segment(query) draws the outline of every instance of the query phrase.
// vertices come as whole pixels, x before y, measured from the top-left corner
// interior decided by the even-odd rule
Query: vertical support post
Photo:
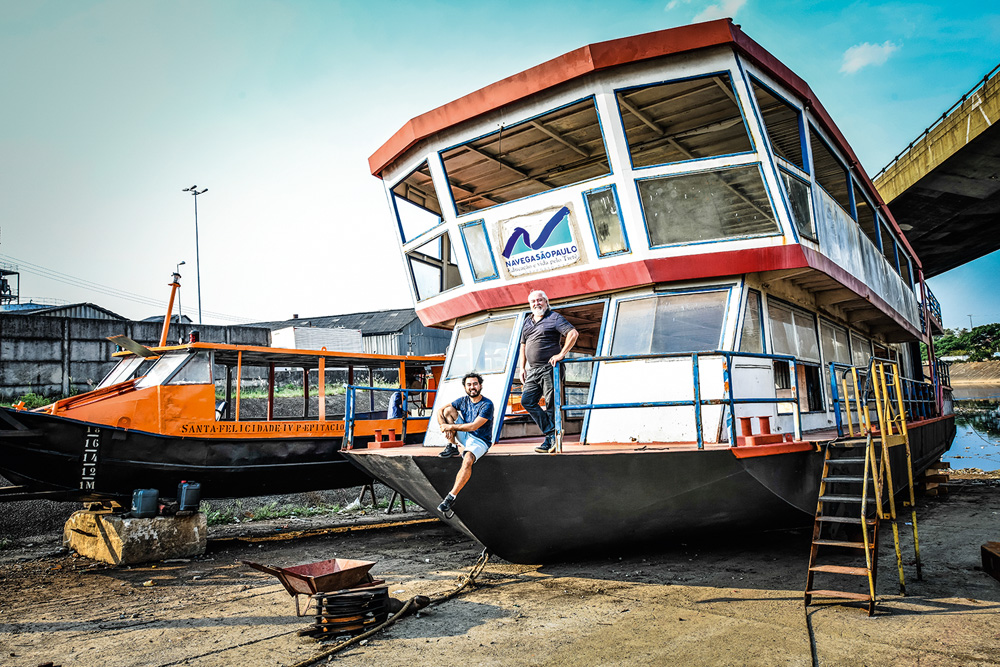
[[[704,444],[701,409],[700,381],[699,366],[699,358],[697,352],[692,355],[693,398],[693,403],[696,426],[697,448],[700,450],[704,449]]]
[[[562,406],[561,373],[562,362],[560,361],[553,367],[553,400],[555,439],[555,451],[561,453],[563,440]]]
[[[318,362],[318,418],[320,422],[326,421],[325,386],[325,357],[320,356]]]
[[[830,371],[831,391],[831,395],[834,411],[835,420],[837,431],[839,437],[843,437],[843,427],[840,409],[840,400],[838,392],[838,387],[836,379],[836,370],[835,365],[832,361],[829,367]]]
[[[238,351],[237,364],[236,394],[235,399],[235,421],[240,422],[240,408],[241,396],[242,374],[242,350]]]
[[[793,418],[793,432],[795,441],[801,441],[801,415],[800,400],[797,373],[798,369],[798,364],[793,358],[790,362],[790,375],[794,399]]]
[[[349,383],[346,390],[345,401],[345,426],[344,445],[342,449],[353,450],[354,402],[354,390],[353,385]]]
[[[268,370],[268,384],[267,407],[267,417],[268,421],[273,420],[274,410],[275,377],[275,363],[270,363]]]
[[[232,366],[226,366],[226,406],[224,418],[228,419],[231,414],[233,414],[233,385]]]
[[[405,361],[400,361],[399,368],[399,384],[403,410],[403,414],[401,426],[401,438],[405,444],[409,411],[408,384],[406,374],[406,366]]]
[[[731,371],[732,359],[732,355],[723,355],[724,387],[729,405],[729,439],[731,447],[735,447],[737,443],[736,436],[736,423],[734,390]]]
[[[309,392],[309,378],[308,369],[302,368],[303,395],[304,397],[302,418],[304,419],[308,418],[310,397]]]

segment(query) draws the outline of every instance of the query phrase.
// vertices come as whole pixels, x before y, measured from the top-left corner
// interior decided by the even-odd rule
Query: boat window
[[[815,319],[812,314],[769,299],[768,308],[772,351],[777,354],[785,354],[801,359],[816,361],[820,360]]]
[[[896,242],[888,226],[881,218],[879,227],[881,234],[883,256],[897,274],[899,270],[896,259]]]
[[[637,182],[643,212],[651,246],[714,240],[777,233],[779,230],[758,167],[753,165],[722,170],[641,180]]]
[[[848,331],[821,320],[820,327],[820,337],[823,356],[823,371],[825,386],[830,386],[831,378],[829,365],[833,362],[850,365],[851,359]],[[840,373],[842,369],[838,369],[837,373],[838,389],[840,380]]]
[[[743,352],[764,353],[761,316],[761,298],[760,293],[754,290],[748,290],[747,305],[743,320],[739,350]]]
[[[843,164],[819,136],[814,129],[810,134],[810,141],[813,157],[813,170],[817,183],[841,205],[847,213],[851,211],[847,171]]]
[[[589,191],[584,194],[588,214],[594,233],[598,248],[598,252],[601,257],[628,252],[629,248],[621,216],[620,209],[615,187],[612,185],[607,187]]]
[[[822,401],[823,397],[823,392],[820,380],[821,376],[819,366],[801,363],[796,363],[796,384],[799,396],[799,409],[803,412],[823,411]],[[791,386],[791,363],[781,360],[775,360],[773,364],[774,368],[775,390],[776,398],[793,399],[795,394]],[[778,403],[778,414],[787,414],[792,412],[793,403]]]
[[[473,222],[461,225],[460,228],[476,282],[498,277],[497,267],[494,261],[491,247],[483,220],[478,220]]]
[[[403,242],[411,240],[440,223],[442,221],[440,204],[436,196],[427,162],[425,161],[417,169],[392,188],[392,197],[397,216]]]
[[[446,378],[462,378],[466,373],[474,371],[483,374],[503,372],[506,368],[511,339],[516,318],[509,317],[459,329]]]
[[[811,196],[809,183],[799,179],[783,169],[779,171],[790,208],[791,214],[797,229],[802,236],[815,240],[816,235],[812,219]]]
[[[611,355],[660,354],[717,350],[721,347],[722,329],[729,289],[703,292],[670,294],[619,302]]]
[[[875,212],[865,196],[860,189],[857,184],[854,184],[854,195],[857,217],[857,221],[861,229],[876,247],[880,247],[879,243],[876,218]]]
[[[211,357],[210,351],[204,350],[188,355],[189,359],[169,380],[167,384],[173,385],[190,384],[213,384]]]
[[[793,164],[801,169],[805,170],[802,147],[802,136],[799,110],[773,93],[757,81],[751,78],[751,85],[758,104],[768,137],[775,155]]]
[[[155,361],[137,356],[130,356],[120,360],[112,369],[110,373],[101,381],[97,388],[101,388],[122,382],[145,375]]]
[[[616,96],[628,144],[632,165],[636,168],[673,163],[688,160],[753,151],[753,147],[735,97],[729,75],[724,72],[708,76],[617,91]]]
[[[851,339],[851,346],[852,362],[855,367],[867,367],[871,354],[871,350],[870,343],[865,339],[852,332],[850,337]]]
[[[442,152],[441,156],[458,213],[463,214],[587,180],[611,173],[594,99],[588,98],[525,121],[517,123]]]
[[[140,389],[163,384],[191,355],[185,350],[180,352],[169,353],[162,356],[157,360],[147,374],[136,383],[136,388]]]
[[[447,232],[406,253],[411,276],[418,301],[426,299],[463,284],[455,259],[453,247],[450,240],[450,236]]]

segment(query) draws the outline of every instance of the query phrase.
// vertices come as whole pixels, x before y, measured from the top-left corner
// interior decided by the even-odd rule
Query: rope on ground
[[[314,656],[293,665],[290,667],[309,667],[324,659],[369,637],[390,626],[407,613],[414,603],[414,598],[409,598],[401,609],[381,624],[361,634],[344,641]],[[489,559],[490,555],[485,548],[476,563],[467,575],[463,577],[458,586],[449,592],[432,597],[430,604],[439,604],[457,595],[463,590],[475,582],[475,578],[482,572]]]

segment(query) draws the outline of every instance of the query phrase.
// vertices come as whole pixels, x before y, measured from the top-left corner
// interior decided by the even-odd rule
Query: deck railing
[[[867,380],[870,376],[872,364],[881,363],[885,365],[888,381],[887,388],[889,401],[898,402],[893,375],[898,373],[897,363],[891,360],[872,357],[867,368],[862,368],[840,363],[830,363],[831,391],[838,435],[842,437],[846,435],[855,436],[855,428],[861,433],[863,420],[859,412],[870,408],[875,399],[874,393]],[[908,420],[921,420],[940,416],[933,383],[926,381],[920,381],[899,376],[903,402],[904,418]],[[847,432],[845,433],[844,415],[846,419]]]
[[[939,324],[943,322],[942,316],[941,307],[939,302],[926,284],[924,285],[926,304],[926,308]],[[920,308],[921,320],[923,320],[923,316],[924,308]],[[926,323],[923,323],[925,332],[926,330]]]
[[[407,432],[407,426],[410,421],[429,421],[431,415],[414,416],[409,414],[409,394],[436,394],[437,389],[394,388],[390,387],[384,388],[359,385],[347,385],[345,396],[345,429],[343,449],[353,449],[355,421],[373,421],[377,419],[370,417],[364,420],[358,420],[355,414],[356,396],[356,391],[375,392],[398,392],[402,394],[404,415],[395,419],[402,419],[401,439],[405,440]],[[388,419],[388,417],[377,417],[378,420]]]
[[[628,355],[616,355],[564,358],[554,367],[554,398],[556,449],[562,451],[563,422],[563,411],[589,411],[600,409],[667,407],[692,407],[694,414],[697,448],[704,449],[704,442],[701,407],[713,405],[729,406],[728,430],[730,446],[736,446],[736,421],[734,415],[736,405],[753,404],[773,404],[792,403],[793,428],[795,440],[801,439],[801,415],[799,405],[799,390],[797,382],[797,362],[795,358],[787,355],[752,353],[716,350],[707,352]],[[594,403],[562,405],[562,366],[571,363],[592,363],[667,359],[669,358],[690,358],[692,362],[692,378],[693,398],[689,400],[625,402],[614,403]],[[733,358],[753,358],[787,362],[790,367],[790,381],[791,397],[759,398],[739,398],[734,395],[732,376]],[[705,399],[701,398],[700,360],[721,357],[723,361],[723,399]]]

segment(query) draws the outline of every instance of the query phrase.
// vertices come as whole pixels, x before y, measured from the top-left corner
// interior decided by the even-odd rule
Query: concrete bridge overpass
[[[874,183],[921,261],[925,278],[937,275],[1000,249],[1000,65],[998,65],[916,139],[874,178]]]

